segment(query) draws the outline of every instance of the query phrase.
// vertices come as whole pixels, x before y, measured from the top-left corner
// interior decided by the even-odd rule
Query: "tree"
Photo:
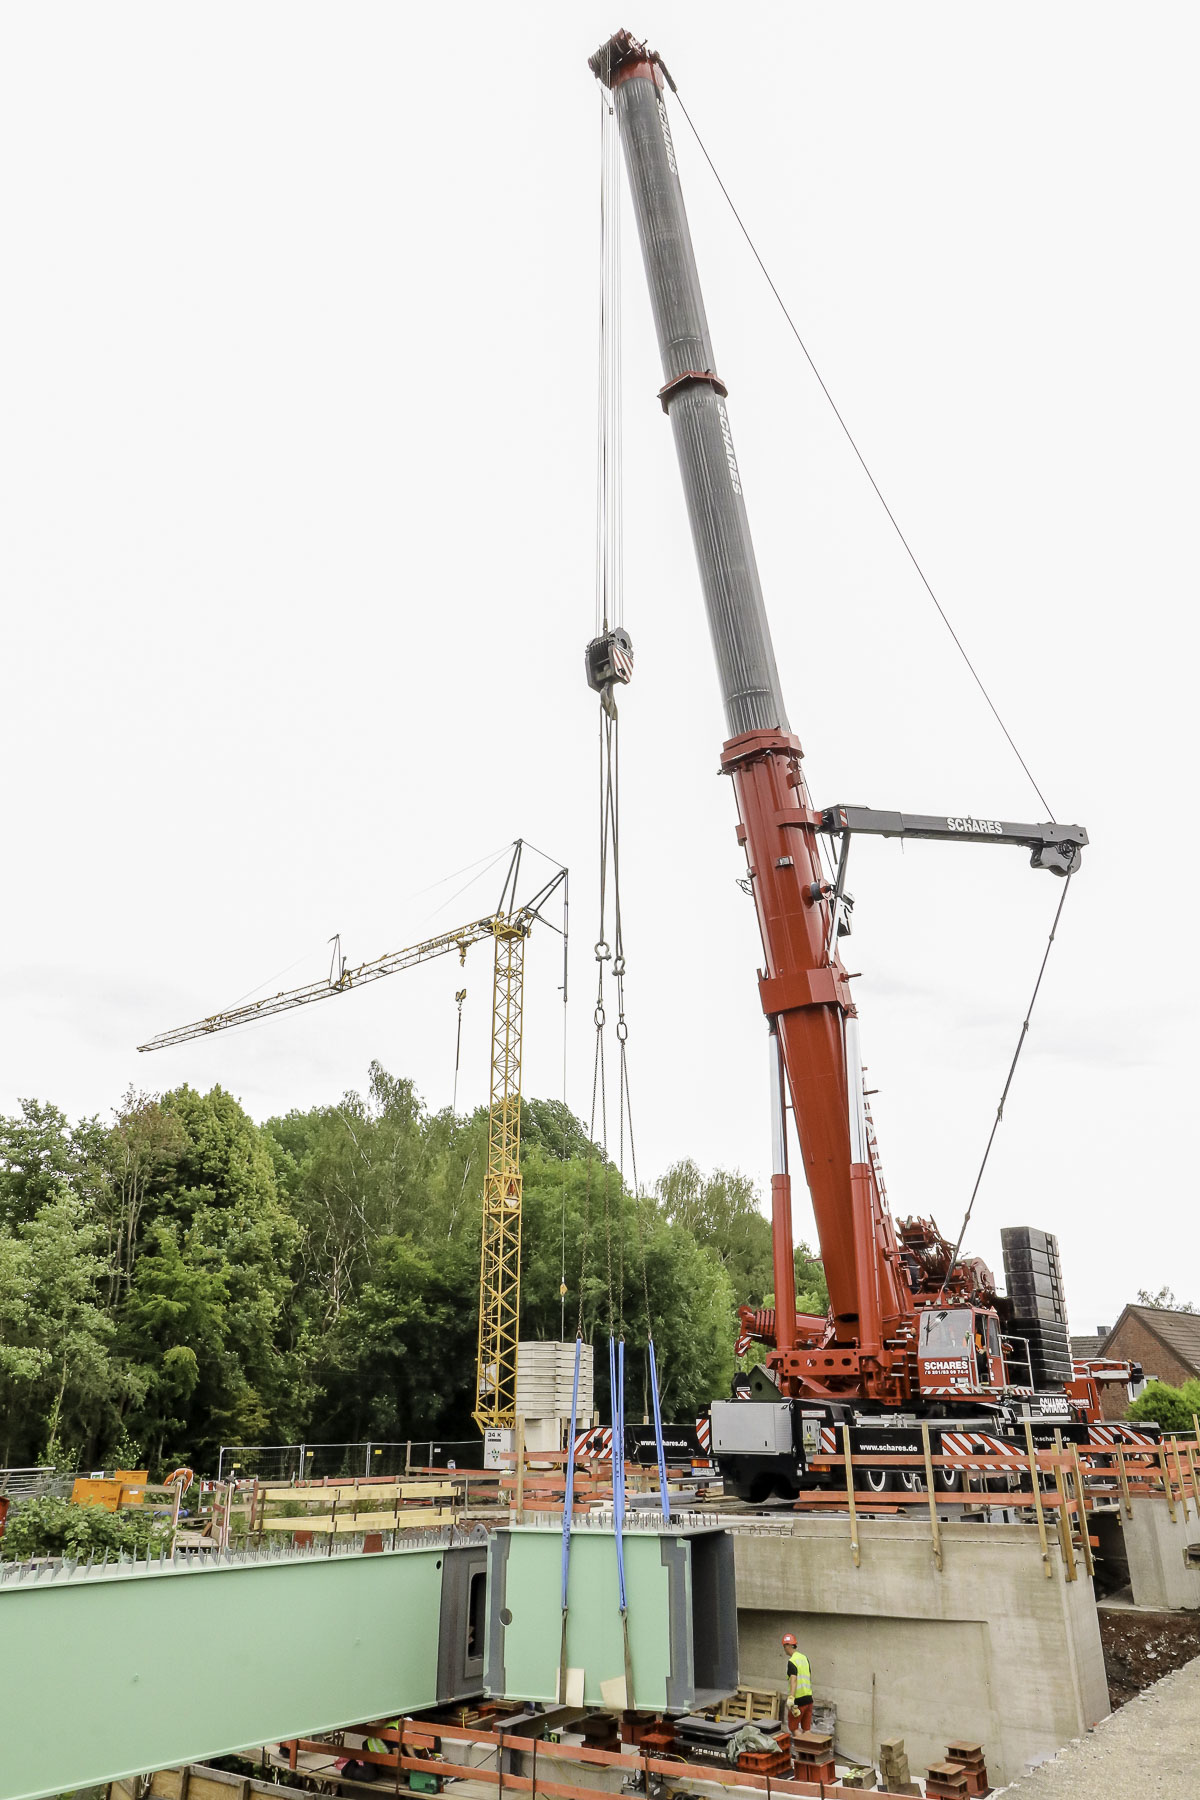
[[[97,1152],[103,1133],[96,1119],[85,1120],[73,1127],[58,1107],[33,1099],[22,1099],[20,1117],[0,1118],[0,1221],[16,1226],[33,1219],[39,1208],[66,1187],[87,1199],[98,1179]]]
[[[1191,1379],[1178,1388],[1158,1381],[1150,1381],[1129,1408],[1127,1417],[1132,1420],[1156,1421],[1166,1433],[1191,1434],[1194,1428],[1194,1417],[1200,1414],[1200,1379]]]
[[[690,1158],[674,1164],[657,1183],[656,1191],[665,1217],[685,1230],[718,1258],[730,1278],[736,1304],[761,1306],[773,1285],[770,1224],[761,1212],[758,1197],[750,1179],[738,1171],[717,1170],[705,1177]]]
[[[802,1241],[794,1249],[794,1262],[797,1312],[821,1316],[829,1311],[829,1294],[822,1260],[810,1248],[806,1242]]]
[[[109,1363],[113,1326],[102,1301],[109,1265],[99,1252],[103,1233],[88,1217],[85,1203],[65,1185],[52,1188],[33,1214],[14,1231],[0,1231],[0,1404],[5,1422],[6,1458],[18,1461],[69,1461],[88,1452],[98,1438],[113,1400],[125,1388],[125,1373]]]
[[[114,1114],[114,1123],[102,1151],[105,1174],[101,1211],[106,1224],[111,1260],[109,1303],[130,1287],[138,1248],[142,1215],[152,1183],[159,1178],[179,1159],[186,1142],[181,1120],[159,1097],[136,1091],[131,1084]]]
[[[142,1213],[142,1246],[117,1315],[121,1351],[145,1376],[144,1395],[122,1420],[154,1461],[214,1457],[221,1441],[261,1441],[267,1434],[288,1433],[300,1425],[311,1391],[289,1316],[297,1301],[292,1271],[301,1233],[278,1197],[269,1141],[233,1097],[217,1086],[204,1096],[186,1086],[161,1098],[179,1126],[179,1142],[148,1182]]]
[[[1150,1308],[1194,1314],[1196,1310],[1195,1304],[1178,1301],[1170,1287],[1164,1286],[1153,1294],[1146,1290],[1138,1290],[1137,1303]]]
[[[435,1261],[409,1239],[395,1237],[375,1244],[372,1272],[355,1300],[346,1305],[321,1347],[317,1372],[325,1395],[316,1412],[322,1435],[333,1441],[397,1440],[442,1435],[473,1435],[477,1258],[452,1249]]]

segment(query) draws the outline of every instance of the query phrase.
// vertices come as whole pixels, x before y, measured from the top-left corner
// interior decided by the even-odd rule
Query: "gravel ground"
[[[1057,1757],[1002,1791],[1014,1800],[1196,1800],[1200,1793],[1200,1661],[1198,1657],[1134,1697],[1086,1736],[1065,1747]]]

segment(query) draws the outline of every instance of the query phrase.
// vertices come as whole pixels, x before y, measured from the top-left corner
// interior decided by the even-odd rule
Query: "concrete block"
[[[1136,1606],[1162,1611],[1200,1609],[1200,1519],[1189,1501],[1189,1519],[1184,1521],[1182,1505],[1177,1501],[1174,1522],[1164,1497],[1144,1496],[1132,1499],[1133,1517],[1121,1513],[1121,1524],[1133,1601]]]

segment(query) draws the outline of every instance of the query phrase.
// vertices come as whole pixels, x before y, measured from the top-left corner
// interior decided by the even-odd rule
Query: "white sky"
[[[1195,8],[1181,5],[643,5],[637,16],[589,5],[319,6],[9,6],[0,25],[0,189],[6,877],[0,938],[0,1108],[30,1094],[104,1114],[127,1085],[225,1084],[258,1116],[336,1099],[377,1057],[441,1107],[452,1093],[456,960],[261,1026],[145,1059],[135,1042],[254,990],[321,977],[335,929],[356,961],[488,910],[498,884],[417,892],[522,834],[574,872],[569,1099],[587,1114],[595,922],[595,706],[580,669],[592,623],[598,124],[587,54],[622,21],[660,48],[866,456],[1055,810],[1092,832],[968,1243],[999,1264],[999,1225],[1030,1222],[1059,1232],[1074,1329],[1111,1321],[1142,1284],[1200,1300],[1200,1230],[1190,1152],[1197,986],[1191,914],[1198,871],[1192,786],[1197,376]],[[816,799],[1038,819],[1042,813],[921,590],[677,116],[675,137],[789,705]],[[623,706],[631,1040],[641,1171],[651,1179],[677,1156],[769,1174],[758,946],[727,787],[715,774],[723,724],[631,220],[626,259],[627,615],[638,673]],[[891,1200],[957,1229],[1060,889],[1015,850],[858,844],[853,967]],[[558,952],[548,935],[530,951],[526,1091],[560,1092]],[[489,973],[484,949],[468,963],[460,1105],[486,1098]]]

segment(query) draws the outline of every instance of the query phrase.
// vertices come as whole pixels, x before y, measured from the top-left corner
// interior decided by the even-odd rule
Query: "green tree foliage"
[[[127,1091],[107,1127],[33,1100],[0,1124],[0,1458],[8,1462],[108,1467],[137,1447],[151,1468],[214,1466],[219,1444],[473,1436],[481,1207],[488,1138],[486,1109],[466,1118],[427,1110],[412,1084],[372,1064],[364,1093],[258,1124],[219,1086],[204,1095],[186,1086],[159,1096]],[[664,1412],[684,1419],[730,1386],[737,1304],[766,1301],[771,1283],[770,1231],[745,1176],[679,1163],[654,1194],[637,1199],[562,1102],[534,1100],[522,1104],[524,1194],[522,1331],[530,1337],[572,1338],[578,1324],[596,1348],[597,1404],[608,1412],[608,1333],[625,1336],[630,1417],[650,1411],[647,1340],[653,1334]],[[820,1265],[799,1251],[802,1285],[819,1283]]]
[[[1150,1381],[1129,1408],[1127,1416],[1132,1420],[1156,1421],[1167,1433],[1192,1434],[1194,1417],[1200,1414],[1200,1379],[1191,1379],[1178,1388],[1159,1381]]]
[[[1194,1304],[1177,1300],[1172,1289],[1165,1285],[1156,1292],[1152,1293],[1146,1290],[1138,1290],[1137,1303],[1150,1308],[1195,1314],[1196,1308]]]
[[[794,1262],[797,1312],[821,1316],[827,1314],[829,1307],[829,1295],[822,1260],[802,1241],[794,1250]]]
[[[673,1165],[657,1183],[657,1193],[664,1215],[715,1256],[730,1278],[736,1305],[762,1306],[773,1285],[770,1224],[761,1211],[752,1182],[743,1174],[718,1169],[706,1177],[689,1158]]]
[[[12,1561],[38,1556],[86,1557],[91,1554],[99,1555],[153,1551],[166,1547],[172,1534],[169,1522],[147,1509],[132,1507],[116,1513],[94,1504],[74,1504],[54,1496],[42,1496],[18,1504],[11,1513],[0,1546],[0,1559]]]

